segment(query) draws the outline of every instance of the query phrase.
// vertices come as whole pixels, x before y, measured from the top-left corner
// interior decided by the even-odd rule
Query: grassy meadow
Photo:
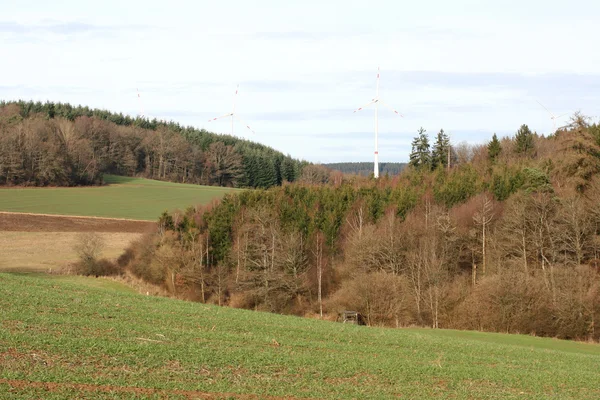
[[[600,397],[600,346],[526,336],[423,329],[390,329],[372,328],[227,308],[135,294],[128,288],[110,280],[78,277],[52,277],[33,274],[0,274],[0,392],[3,398],[239,398],[366,398],[561,398],[596,399]]]
[[[104,217],[149,220],[156,220],[164,210],[184,209],[189,206],[199,204],[205,204],[216,198],[220,198],[226,193],[237,189],[166,182],[144,179],[106,175],[105,180],[108,185],[97,187],[49,188],[9,188],[0,189],[0,211],[32,213]]]

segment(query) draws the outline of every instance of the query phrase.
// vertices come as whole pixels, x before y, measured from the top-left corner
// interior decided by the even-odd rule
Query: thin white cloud
[[[494,133],[511,135],[524,122],[538,132],[547,133],[553,124],[536,100],[558,113],[580,110],[589,115],[600,115],[600,53],[594,51],[599,4],[574,0],[567,9],[555,0],[488,2],[470,0],[417,2],[408,6],[400,2],[383,0],[375,6],[360,0],[284,2],[272,0],[217,2],[149,2],[138,0],[82,4],[76,0],[56,2],[31,1],[11,4],[0,19],[0,40],[4,44],[0,71],[0,98],[71,102],[135,115],[140,108],[136,89],[140,90],[146,115],[225,133],[232,130],[228,120],[207,124],[207,119],[231,110],[236,84],[241,84],[236,109],[258,134],[252,138],[297,157],[323,161],[371,161],[373,142],[373,109],[353,115],[352,110],[374,97],[376,66],[381,66],[381,98],[404,114],[404,119],[382,110],[380,116],[381,152],[389,162],[407,160],[411,140],[421,125],[432,134],[443,127],[457,141],[484,142]]]

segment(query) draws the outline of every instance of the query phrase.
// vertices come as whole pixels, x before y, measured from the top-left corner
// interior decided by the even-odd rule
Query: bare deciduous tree
[[[494,206],[492,198],[488,193],[480,195],[478,201],[479,205],[477,210],[473,217],[475,223],[480,229],[481,234],[480,238],[481,244],[482,268],[482,276],[486,274],[487,259],[486,255],[487,243],[487,235],[490,223],[492,222],[495,216],[494,213]],[[476,275],[474,271],[473,275],[474,282],[476,279]]]
[[[92,232],[86,232],[78,235],[74,245],[74,249],[79,258],[83,274],[99,276],[101,271],[98,270],[98,264],[99,258],[106,245],[104,240],[98,233]]]

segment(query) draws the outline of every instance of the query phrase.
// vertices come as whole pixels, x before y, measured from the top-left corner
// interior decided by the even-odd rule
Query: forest
[[[263,190],[251,190],[230,195],[208,206],[196,207],[160,216],[158,231],[133,244],[118,261],[118,267],[168,289],[173,296],[235,307],[333,319],[343,310],[358,310],[369,324],[393,327],[420,326],[529,334],[581,340],[600,340],[600,257],[600,126],[575,113],[569,127],[545,137],[522,125],[511,138],[493,136],[487,145],[451,147],[449,137],[441,130],[431,145],[426,130],[420,129],[413,142],[409,165],[399,176],[376,179],[345,175],[311,166],[314,181],[301,181]]]
[[[352,174],[364,176],[368,176],[373,173],[374,169],[373,162],[347,162],[343,163],[324,163],[322,165],[333,170],[339,171],[345,174]],[[406,167],[406,163],[384,162],[380,162],[379,165],[381,175],[391,175],[389,176],[397,175]]]
[[[227,135],[220,135],[170,122],[131,117],[86,107],[73,107],[67,103],[15,102],[0,102],[0,185],[17,186],[69,186],[101,184],[103,173],[127,176],[135,176],[177,182],[232,187],[266,188],[297,180],[307,162],[294,159],[266,146]]]

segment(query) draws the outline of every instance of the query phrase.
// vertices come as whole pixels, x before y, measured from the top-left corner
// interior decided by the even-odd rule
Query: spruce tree
[[[448,135],[441,129],[437,136],[431,155],[431,164],[433,169],[437,168],[440,165],[444,167],[448,165],[448,155],[450,148],[450,140]]]
[[[501,146],[500,142],[498,139],[496,134],[494,132],[494,134],[491,141],[490,142],[487,147],[488,149],[488,157],[491,161],[495,161],[497,157],[500,153],[502,149]]]
[[[414,167],[420,169],[431,169],[431,158],[429,140],[425,130],[421,126],[418,136],[413,140],[412,145],[412,151],[411,151],[409,164]]]
[[[533,150],[534,146],[533,141],[533,134],[527,125],[523,124],[517,132],[515,136],[516,152],[518,153],[525,154],[529,153]]]
[[[281,164],[282,176],[287,182],[292,182],[296,180],[297,176],[297,167],[294,162],[292,158],[290,156],[286,156],[288,157],[284,158]]]

